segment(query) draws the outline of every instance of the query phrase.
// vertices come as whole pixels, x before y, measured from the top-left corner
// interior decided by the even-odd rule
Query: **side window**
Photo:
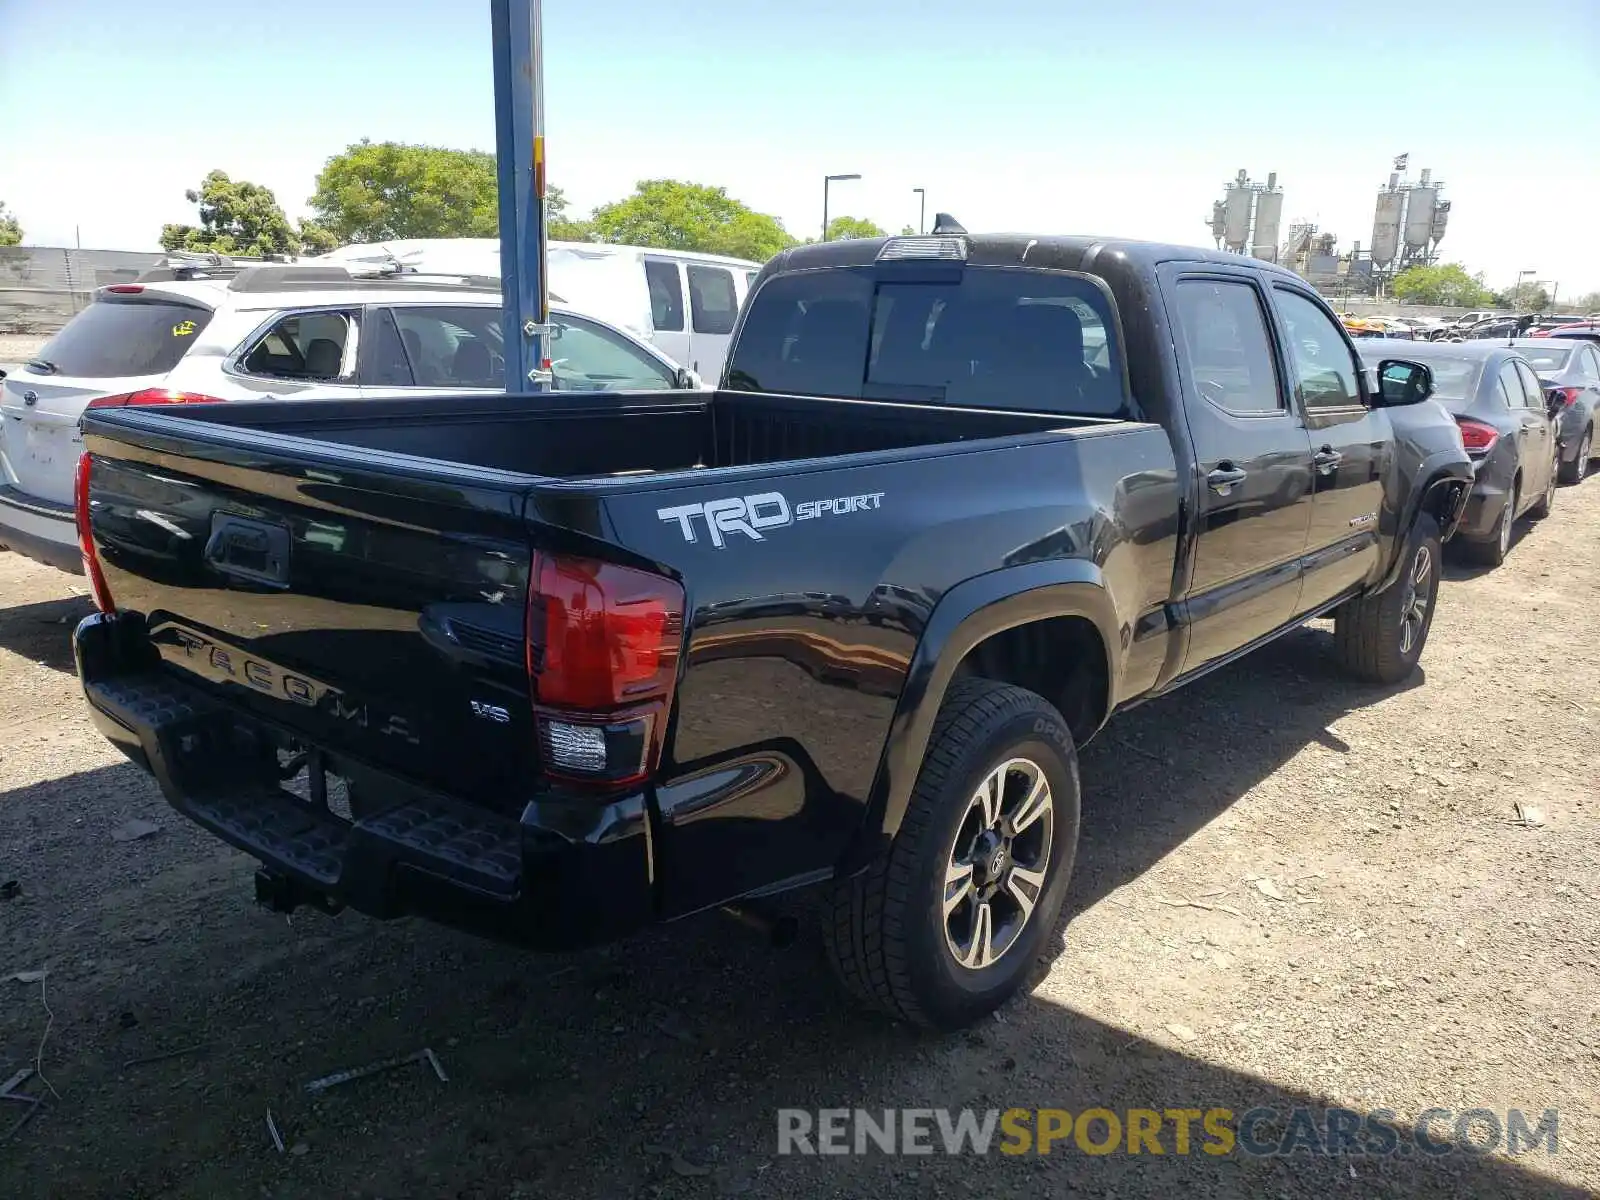
[[[732,331],[738,309],[738,302],[731,272],[725,269],[691,264],[686,266],[690,294],[693,329],[697,333],[726,334]]]
[[[1509,407],[1519,409],[1527,406],[1522,383],[1516,369],[1515,363],[1507,361],[1500,369],[1499,376],[1502,391]]]
[[[378,387],[412,387],[415,382],[405,346],[390,310],[380,309],[373,312],[366,323],[362,349],[364,358],[360,371],[360,382],[367,386]]]
[[[1600,354],[1591,348],[1580,346],[1578,353],[1579,359],[1579,375],[1582,382],[1586,384],[1600,384]]]
[[[676,262],[646,259],[644,264],[652,311],[652,325],[657,332],[679,332],[684,330],[683,294],[679,266]]]
[[[1268,414],[1285,410],[1263,311],[1255,288],[1244,282],[1191,279],[1177,283],[1176,298],[1189,370],[1202,397],[1231,413]]]
[[[416,387],[443,387],[499,388],[504,386],[504,355],[500,324],[500,308],[487,306],[396,306],[391,311]]]
[[[288,314],[277,320],[239,359],[241,370],[253,375],[309,381],[354,383],[354,357],[357,317],[353,311],[334,310]]]
[[[559,390],[661,390],[676,387],[675,374],[668,366],[614,332],[582,318],[553,314],[551,320],[555,333],[550,354],[555,388]]]
[[[1526,398],[1527,407],[1535,409],[1543,409],[1545,405],[1545,398],[1543,386],[1528,364],[1522,361],[1516,361],[1515,366],[1521,379],[1523,391]]]
[[[1303,402],[1307,409],[1346,407],[1362,404],[1356,364],[1346,343],[1334,321],[1309,299],[1291,290],[1274,288],[1278,309],[1283,320]]]

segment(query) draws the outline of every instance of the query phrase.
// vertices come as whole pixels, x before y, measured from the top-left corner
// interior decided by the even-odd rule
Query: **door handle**
[[[1329,446],[1325,446],[1313,455],[1312,461],[1319,473],[1328,474],[1338,467],[1342,460],[1342,453]]]
[[[1247,477],[1247,472],[1224,462],[1209,472],[1207,478],[1208,486],[1219,495],[1225,496],[1229,494],[1234,486],[1244,482]]]

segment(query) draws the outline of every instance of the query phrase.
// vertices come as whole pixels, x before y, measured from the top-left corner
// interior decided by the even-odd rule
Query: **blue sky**
[[[915,186],[972,229],[1093,232],[1209,244],[1204,218],[1234,171],[1279,172],[1286,222],[1310,219],[1348,244],[1369,241],[1375,192],[1401,151],[1443,180],[1454,207],[1442,250],[1502,286],[1525,267],[1569,293],[1600,289],[1600,143],[1592,129],[1600,103],[1600,4],[1572,4],[1540,12],[1485,0],[1454,0],[1443,9],[1353,0],[1132,0],[1104,6],[1033,0],[811,0],[801,5],[699,0],[545,0],[546,97],[551,179],[582,209],[624,195],[639,178],[666,176],[716,184],[804,236],[820,225],[822,175],[859,171],[864,180],[835,186],[833,208],[895,228],[916,220]],[[35,243],[108,247],[152,248],[162,222],[195,219],[182,194],[214,166],[270,186],[292,216],[302,213],[322,161],[359,137],[494,148],[488,0],[221,0],[180,8],[131,0],[0,0],[0,193]],[[1539,111],[1586,114],[1570,133]]]

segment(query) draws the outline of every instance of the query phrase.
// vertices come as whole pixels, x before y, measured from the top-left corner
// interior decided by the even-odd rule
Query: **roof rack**
[[[177,250],[168,252],[162,265],[149,269],[138,276],[134,282],[159,282],[198,279],[228,279],[255,265],[291,262],[290,257],[283,255],[259,256],[229,256],[213,253]]]

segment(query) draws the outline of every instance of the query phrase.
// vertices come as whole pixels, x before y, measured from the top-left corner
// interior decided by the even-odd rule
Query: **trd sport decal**
[[[825,516],[846,515],[881,508],[882,492],[804,501],[791,507],[786,497],[777,491],[657,509],[658,519],[677,523],[687,542],[694,543],[700,539],[695,519],[701,520],[713,546],[720,549],[726,546],[726,535],[741,534],[757,541],[765,540],[763,531]]]

